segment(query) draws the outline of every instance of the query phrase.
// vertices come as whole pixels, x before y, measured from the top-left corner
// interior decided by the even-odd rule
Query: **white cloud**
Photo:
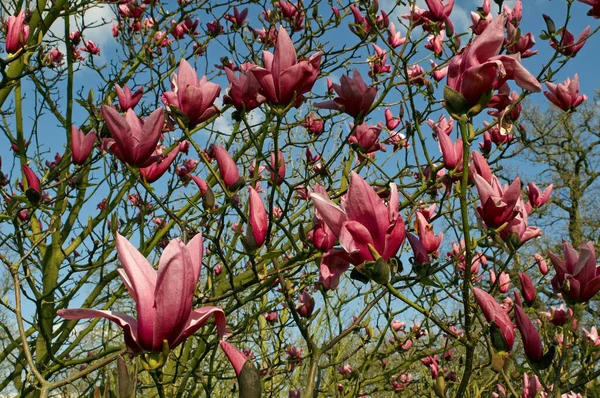
[[[112,22],[115,18],[115,14],[108,4],[102,4],[86,10],[82,17],[81,15],[74,15],[70,17],[69,23],[71,32],[81,29],[82,26],[97,26],[92,28],[87,28],[84,33],[84,40],[91,40],[103,50],[106,47],[114,40],[112,34]],[[55,22],[50,29],[50,34],[63,39],[65,26],[64,20],[59,18]],[[61,42],[58,47],[62,52],[66,52],[65,42]]]

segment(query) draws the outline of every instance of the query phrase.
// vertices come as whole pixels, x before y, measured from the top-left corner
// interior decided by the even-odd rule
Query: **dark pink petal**
[[[175,239],[170,242],[161,255],[155,292],[155,303],[156,313],[153,328],[153,346],[155,350],[160,350],[165,339],[171,345],[181,333],[190,315],[195,281],[191,290],[189,288],[194,277],[194,271],[190,254],[181,240]]]
[[[193,278],[193,284],[194,288],[200,278],[204,248],[203,243],[202,233],[198,233],[187,243],[186,247],[189,252],[192,263],[193,271],[194,269]]]
[[[515,320],[521,335],[526,356],[533,362],[539,362],[543,356],[543,349],[540,337],[535,327],[532,322],[527,316],[519,304],[514,307],[515,313]]]
[[[174,342],[172,346],[175,347],[180,344],[186,339],[192,335],[198,330],[212,317],[214,317],[217,330],[217,336],[222,337],[226,331],[226,323],[225,314],[221,308],[217,306],[206,306],[192,311],[191,312],[188,319],[183,328],[182,332]]]
[[[320,267],[320,279],[324,288],[328,290],[335,290],[339,284],[339,280],[342,274],[347,271],[350,265],[349,259],[347,254],[344,250],[332,249],[324,254],[322,257]]]
[[[339,239],[340,244],[348,254],[352,255],[353,259],[355,256],[361,260],[359,264],[365,261],[373,261],[374,259],[368,246],[374,246],[373,240],[369,231],[361,223],[354,221],[347,221],[342,224],[340,232]]]
[[[116,238],[116,246],[119,260],[126,274],[132,290],[135,292],[136,303],[136,307],[138,315],[138,335],[141,346],[148,347],[152,346],[153,327],[156,309],[154,305],[155,301],[154,293],[156,285],[157,276],[156,272],[141,253],[125,238],[117,233]]]
[[[319,213],[319,217],[328,225],[337,238],[340,234],[342,223],[347,220],[346,213],[326,196],[318,193],[311,193],[310,196],[316,209]]]
[[[226,341],[223,340],[219,342],[220,346],[232,365],[237,376],[239,377],[241,373],[242,369],[244,365],[248,359],[245,355],[234,346]]]
[[[375,192],[372,187],[363,180],[354,170],[350,175],[350,180],[348,192],[342,202],[342,206],[349,220],[356,221],[366,227],[372,237],[375,249],[381,254],[384,250],[385,242],[385,235],[390,225],[388,213],[388,210],[383,201]]]
[[[107,319],[117,324],[123,330],[124,334],[125,342],[128,348],[135,352],[139,352],[148,347],[142,347],[138,344],[137,329],[138,325],[137,320],[130,316],[119,312],[90,309],[61,309],[57,311],[57,315],[68,320],[73,320],[102,318]]]
[[[249,222],[256,245],[259,247],[263,245],[266,239],[268,224],[268,217],[262,200],[260,196],[254,188],[249,187]]]

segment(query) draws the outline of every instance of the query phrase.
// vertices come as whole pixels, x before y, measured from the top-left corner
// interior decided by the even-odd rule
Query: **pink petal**
[[[173,342],[173,347],[175,347],[197,331],[209,320],[211,316],[214,317],[218,336],[223,336],[226,331],[226,321],[224,312],[220,307],[214,306],[206,306],[192,311],[191,312],[188,319],[184,326],[182,331],[178,338]]]
[[[223,340],[219,342],[220,346],[232,365],[236,374],[236,376],[240,376],[240,374],[244,365],[248,359],[245,355],[234,346],[226,341]]]
[[[337,238],[340,234],[342,223],[347,220],[346,213],[326,196],[316,193],[311,193],[310,196],[316,209],[319,213],[320,217],[330,228]]]
[[[353,171],[350,176],[350,180],[348,192],[342,204],[343,209],[346,213],[349,220],[357,221],[366,227],[372,237],[375,249],[381,254],[383,252],[385,244],[385,235],[390,225],[388,213],[388,210],[383,201],[375,192],[370,185],[365,182],[357,173]]]
[[[339,284],[339,280],[342,274],[347,271],[350,265],[347,253],[345,251],[337,249],[332,249],[324,254],[322,257],[320,267],[320,279],[325,289],[332,290],[336,289]]]
[[[137,331],[138,323],[136,319],[128,315],[117,312],[91,309],[61,309],[57,311],[57,315],[68,320],[73,320],[102,318],[107,319],[117,324],[123,331],[126,344],[129,348],[135,352],[139,352],[143,350],[138,343]]]
[[[154,297],[157,275],[155,271],[142,254],[124,237],[117,233],[116,240],[116,246],[119,260],[129,281],[131,290],[135,292],[134,298],[136,299],[136,307],[138,315],[138,335],[141,345],[145,347],[152,346],[153,326],[155,314]]]
[[[189,280],[193,280],[195,271],[192,266],[192,261],[190,255],[182,241],[178,239],[172,239],[163,252],[160,261],[155,292],[155,301],[156,313],[153,328],[153,347],[159,351],[162,346],[163,340],[167,340],[170,344],[180,335],[190,315],[195,281],[191,284]]]
[[[345,249],[347,253],[352,255],[353,258],[357,256],[360,260],[359,264],[365,261],[370,261],[374,260],[373,256],[370,251],[368,245],[374,246],[373,240],[369,231],[367,228],[358,222],[354,221],[347,221],[342,224],[342,226],[339,237],[340,245]]]

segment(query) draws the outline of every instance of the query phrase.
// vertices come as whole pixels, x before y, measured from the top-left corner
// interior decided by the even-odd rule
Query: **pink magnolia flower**
[[[541,254],[536,253],[534,254],[534,258],[537,264],[542,275],[546,275],[549,272],[546,260],[540,255]]]
[[[276,322],[278,318],[278,313],[275,311],[271,311],[273,312],[268,312],[264,314],[263,315],[266,321],[270,323],[272,323]]]
[[[249,242],[251,247],[258,248],[264,244],[266,238],[268,223],[268,217],[262,200],[255,188],[249,187],[249,223],[251,228],[248,230],[247,239]]]
[[[352,373],[353,369],[352,368],[349,364],[346,364],[341,367],[338,367],[337,370],[340,375],[347,375],[351,373]]]
[[[420,239],[412,233],[408,233],[406,236],[413,251],[414,256],[414,260],[418,266],[422,266],[430,262],[429,257],[429,253],[428,253]]]
[[[564,29],[562,33],[562,37],[559,43],[553,42],[555,41],[550,41],[550,46],[560,53],[568,57],[575,57],[581,49],[589,36],[591,30],[591,26],[587,26],[582,32],[578,38],[576,43],[574,36],[568,29]]]
[[[528,226],[528,216],[529,212],[525,204],[519,194],[518,199],[513,209],[514,213],[514,216],[500,232],[500,237],[506,242],[516,248],[517,247],[531,239],[541,236],[541,231],[538,227]]]
[[[298,301],[296,304],[296,310],[301,317],[308,318],[312,315],[315,305],[315,301],[313,297],[305,290],[300,293],[298,297]]]
[[[544,94],[548,99],[552,103],[564,111],[568,111],[577,108],[580,104],[588,99],[587,95],[583,94],[579,95],[579,85],[578,74],[575,74],[573,79],[568,78],[563,82],[558,84],[547,82],[546,85],[549,91],[544,91]]]
[[[28,190],[32,190],[40,194],[42,193],[41,188],[40,180],[39,179],[35,172],[27,165],[23,165],[22,168],[25,179],[27,183],[27,186]]]
[[[500,88],[508,80],[514,80],[521,88],[535,92],[541,91],[541,85],[534,76],[520,64],[520,54],[500,55],[504,40],[504,27],[508,17],[502,13],[492,21],[481,35],[477,36],[466,48],[463,52],[453,57],[449,65],[447,85],[462,95],[467,106],[473,106],[479,103],[482,96],[491,90]]]
[[[408,66],[408,76],[409,84],[420,85],[424,85],[428,83],[427,79],[425,77],[425,71],[420,65],[416,64]]]
[[[546,251],[555,269],[556,273],[551,282],[553,287],[556,292],[561,292],[564,298],[572,302],[577,302],[582,303],[591,299],[600,289],[600,267],[596,267],[596,256],[594,246],[592,241],[581,244],[579,253],[573,248],[569,242],[563,239],[563,251],[565,256],[564,260],[549,250]]]
[[[509,351],[512,349],[514,342],[514,326],[507,313],[493,297],[481,289],[474,287],[473,289],[475,297],[479,305],[482,310],[487,321],[491,323],[492,327],[491,330],[493,338],[492,337],[492,342],[498,350]]]
[[[582,330],[585,334],[590,343],[597,347],[600,346],[600,337],[597,330],[595,326],[592,326],[591,330],[589,331],[588,331],[584,328],[582,328]]]
[[[559,308],[551,307],[551,313],[544,313],[548,318],[550,322],[556,326],[562,326],[567,323],[567,321],[573,316],[573,312],[569,307],[567,311],[562,304]]]
[[[207,30],[209,35],[214,36],[216,36],[223,32],[224,30],[223,26],[220,24],[218,20],[214,20],[206,24]]]
[[[139,87],[133,94],[126,84],[123,89],[116,83],[115,88],[121,110],[124,112],[135,107],[141,99],[143,94],[143,87]]]
[[[225,16],[225,20],[230,21],[233,25],[233,29],[238,29],[242,27],[243,26],[248,14],[248,8],[244,8],[240,13],[237,8],[237,7],[234,6],[233,10],[233,14],[229,14]]]
[[[544,357],[541,339],[535,327],[532,322],[527,316],[519,304],[514,306],[515,320],[523,341],[523,346],[527,357],[531,362],[536,363],[540,362]]]
[[[530,379],[526,372],[523,375],[523,381],[522,398],[535,398],[538,396],[538,392],[543,388],[537,376],[535,375]]]
[[[233,105],[238,111],[243,109],[247,112],[256,108],[266,101],[266,97],[260,93],[260,85],[251,70],[257,66],[249,64],[244,64],[240,66],[240,72],[238,76],[229,68],[225,68],[225,72],[230,85],[226,94],[223,99],[223,103]]]
[[[478,12],[471,12],[471,16],[472,24],[470,27],[475,35],[480,35],[487,27],[493,18],[490,12],[491,10],[491,0],[484,0],[482,7],[478,9]]]
[[[24,47],[29,37],[29,26],[25,22],[25,12],[20,11],[16,16],[9,16],[7,22],[6,45],[6,49],[7,53],[12,54],[16,53]]]
[[[401,123],[400,119],[394,117],[392,111],[388,108],[386,106],[384,114],[386,122],[386,127],[390,130],[394,130]]]
[[[503,7],[503,13],[507,14],[507,19],[509,23],[513,24],[514,26],[518,26],[522,18],[522,0],[517,0],[514,5],[512,9],[506,4]]]
[[[535,289],[531,280],[528,274],[524,273],[517,273],[521,283],[521,292],[523,296],[526,303],[531,304],[535,299]]]
[[[209,119],[218,113],[218,109],[214,105],[215,99],[219,96],[221,89],[219,85],[208,81],[205,75],[199,80],[196,72],[186,60],[182,58],[179,65],[178,73],[173,73],[171,79],[171,91],[162,94],[161,99],[167,108],[175,107],[185,114],[191,127],[193,127]]]
[[[152,183],[156,181],[162,177],[168,169],[175,159],[179,152],[179,146],[176,146],[167,156],[161,159],[157,162],[155,162],[146,167],[139,169],[141,175],[147,183]]]
[[[122,266],[118,271],[125,286],[135,301],[138,315],[138,320],[126,314],[111,311],[88,309],[62,309],[57,312],[58,316],[68,320],[75,320],[91,318],[104,318],[114,322],[123,329],[126,345],[133,353],[163,351],[163,341],[167,341],[168,349],[173,349],[205,324],[210,317],[214,317],[217,327],[217,332],[221,337],[225,332],[225,315],[220,307],[208,306],[192,310],[192,301],[201,270],[203,247],[201,234],[196,235],[186,246],[180,239],[171,240],[161,256],[157,272],[136,248],[125,238],[117,233],[116,241],[117,253]]]
[[[350,263],[358,266],[367,261],[375,261],[380,258],[386,261],[395,256],[405,237],[405,227],[404,222],[398,211],[399,202],[397,188],[394,183],[390,183],[390,197],[387,206],[372,188],[356,172],[351,172],[348,192],[342,200],[340,207],[321,194],[314,192],[310,196],[321,217],[339,240],[343,250],[331,250],[322,258],[321,267],[321,276],[331,288],[335,288],[339,282],[339,277],[348,268]]]
[[[212,145],[207,152],[211,158],[216,159],[222,181],[228,189],[234,189],[243,181],[240,177],[238,167],[233,159],[226,149],[218,145]]]
[[[587,15],[592,17],[596,19],[600,19],[600,0],[578,0],[578,1],[591,6],[592,8],[588,11]]]
[[[439,365],[437,359],[437,355],[432,355],[434,356],[429,356],[422,359],[421,360],[422,364],[429,368],[431,372],[432,378],[434,380],[438,379],[439,369]]]
[[[440,34],[429,35],[427,38],[428,42],[426,43],[424,47],[429,50],[433,52],[437,57],[440,57],[442,53],[443,49],[444,31],[441,31]]]
[[[515,208],[517,202],[520,198],[520,179],[518,176],[508,187],[503,187],[498,180],[496,176],[492,176],[491,185],[482,177],[476,174],[473,177],[480,197],[481,205],[477,207],[477,212],[485,224],[489,228],[496,228],[513,219],[516,213]]]
[[[262,88],[265,97],[274,104],[289,105],[293,100],[295,106],[299,106],[304,100],[303,95],[312,89],[320,70],[322,52],[320,51],[310,56],[308,60],[298,60],[294,44],[284,27],[280,27],[277,36],[277,41],[274,54],[263,50],[264,68],[256,67],[249,71],[254,74]]]
[[[365,123],[362,124],[355,126],[352,134],[348,139],[348,143],[356,148],[363,154],[371,154],[380,150],[385,152],[385,145],[378,140],[383,127],[382,123],[378,123],[376,126],[368,125]]]
[[[549,185],[543,192],[539,189],[535,183],[529,182],[527,187],[527,193],[529,198],[529,202],[533,207],[537,208],[543,206],[548,200],[552,192],[553,184]]]
[[[270,157],[271,163],[267,167],[271,175],[271,181],[275,181],[275,184],[280,185],[285,180],[286,170],[286,166],[284,156],[282,151],[278,151],[277,157],[275,152],[271,152]]]
[[[388,39],[388,43],[392,48],[396,48],[402,45],[406,42],[406,37],[403,38],[401,35],[401,32],[397,32],[393,22],[390,22],[388,29],[389,34]]]
[[[426,121],[429,126],[434,132],[434,137],[436,137],[440,134],[444,134],[449,136],[453,130],[454,125],[452,117],[447,119],[445,115],[443,114],[439,117],[437,122],[431,119],[427,119]]]
[[[457,139],[457,140],[454,144],[450,138],[447,134],[444,133],[436,135],[438,139],[440,150],[442,153],[445,168],[449,170],[453,170],[458,167],[460,171],[462,169],[463,151],[463,142],[462,138]]]
[[[314,114],[310,113],[307,117],[304,123],[304,127],[306,127],[308,131],[311,135],[313,135],[317,136],[323,133],[324,127],[324,123],[322,119],[319,119],[315,118]]]
[[[499,291],[502,293],[507,293],[510,287],[510,281],[511,283],[510,275],[507,273],[503,271],[504,272],[501,272],[498,279]],[[495,275],[491,269],[490,271],[490,277],[491,281],[492,285],[495,281]]]
[[[92,55],[100,55],[100,47],[95,44],[92,40],[87,40],[89,41],[84,42],[84,45],[79,49],[82,51],[90,53]]]
[[[401,321],[397,320],[393,320],[391,323],[391,327],[397,332],[404,329],[405,327],[405,323]]]
[[[261,386],[260,375],[258,371],[254,366],[247,355],[225,340],[221,340],[219,344],[234,369],[240,388],[245,390],[248,396],[261,396]]]
[[[337,110],[341,111],[355,118],[364,117],[367,115],[375,99],[378,90],[372,86],[367,86],[357,69],[354,69],[352,79],[344,74],[340,79],[340,85],[332,84],[333,89],[338,96],[333,100],[313,104],[318,108]]]
[[[375,50],[375,55],[368,58],[368,62],[371,70],[370,69],[369,76],[371,77],[379,75],[379,74],[388,73],[391,71],[391,65],[386,64],[387,56],[387,52],[375,44],[373,44],[374,52]]]
[[[71,143],[72,159],[73,163],[79,165],[83,165],[89,156],[93,148],[95,142],[96,134],[95,132],[91,132],[86,135],[82,130],[78,129],[73,125],[71,129]]]
[[[157,108],[144,122],[139,118],[132,109],[128,109],[124,117],[120,115],[115,108],[106,105],[102,105],[101,111],[108,129],[111,133],[112,139],[105,139],[106,145],[115,156],[124,162],[136,167],[145,167],[157,159],[153,155],[162,132],[164,123],[164,112],[163,108]]]
[[[418,212],[416,213],[417,219],[416,223],[418,235],[423,247],[428,254],[436,254],[434,255],[439,256],[438,250],[440,246],[443,239],[443,233],[441,233],[436,236],[433,231],[433,226],[429,224],[427,220],[422,213]]]
[[[58,48],[54,48],[47,53],[45,58],[45,62],[52,68],[56,68],[61,65],[64,61],[64,55]]]
[[[430,60],[430,64],[432,68],[431,76],[432,75],[434,79],[434,80],[438,82],[442,80],[447,77],[448,69],[448,65],[441,67],[439,67],[431,58]]]
[[[507,36],[505,39],[505,46],[508,53],[520,53],[522,58],[527,58],[537,54],[539,51],[530,49],[535,45],[535,40],[534,35],[530,32],[526,34],[522,34],[521,31],[510,23],[507,23]]]
[[[469,169],[471,174],[470,177],[470,181],[472,178],[472,174],[477,174],[483,178],[486,182],[491,183],[492,179],[492,173],[489,165],[487,161],[483,155],[477,151],[473,151],[471,155],[471,161],[469,165]]]

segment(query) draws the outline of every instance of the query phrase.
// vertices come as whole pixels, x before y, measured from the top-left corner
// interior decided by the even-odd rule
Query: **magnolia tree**
[[[0,230],[3,268],[0,367],[0,389],[5,396],[243,396],[335,397],[419,396],[570,397],[595,396],[600,387],[600,339],[596,327],[600,281],[594,246],[581,228],[546,211],[553,187],[563,198],[572,181],[596,180],[598,125],[578,126],[573,115],[587,97],[579,92],[579,77],[563,72],[576,55],[583,60],[596,31],[600,10],[599,0],[555,0],[551,16],[521,3],[486,0],[471,12],[471,27],[462,23],[453,0],[375,2],[248,2],[43,0],[34,3],[10,0],[2,3],[3,22],[0,95],[3,123]],[[529,134],[519,120],[525,97],[551,111],[545,134]],[[520,169],[514,157],[529,150],[561,160],[551,164],[558,181],[538,176],[544,167]],[[562,148],[579,156],[558,156]],[[568,213],[569,203],[555,203]],[[551,233],[533,225],[549,226]]]

